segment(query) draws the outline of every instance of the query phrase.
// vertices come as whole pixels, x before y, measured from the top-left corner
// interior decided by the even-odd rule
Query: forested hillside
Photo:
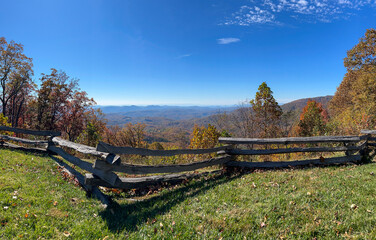
[[[318,103],[322,105],[326,110],[327,108],[329,103],[333,96],[319,96],[321,97],[307,98],[295,100],[291,102],[281,105],[281,107],[284,112],[293,111],[297,111],[301,112],[303,109],[307,104],[309,100],[313,100]]]

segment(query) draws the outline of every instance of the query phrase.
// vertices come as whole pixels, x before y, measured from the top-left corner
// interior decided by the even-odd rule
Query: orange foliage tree
[[[298,136],[313,136],[324,135],[326,132],[326,127],[328,120],[328,115],[327,111],[323,108],[321,104],[313,100],[309,100],[301,113],[299,121],[296,127],[295,131]]]

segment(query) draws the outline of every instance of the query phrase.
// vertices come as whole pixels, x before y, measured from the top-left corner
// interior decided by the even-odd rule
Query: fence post
[[[233,173],[238,171],[237,167],[229,166],[226,162],[223,166],[224,173],[230,175],[234,174]],[[236,147],[236,145],[235,144],[231,144],[227,147],[229,148],[225,150],[225,153],[231,156],[231,161],[235,161],[237,156],[238,155],[234,155],[232,152]]]
[[[359,152],[362,158],[362,160],[361,161],[365,163],[370,161],[370,157],[369,154],[370,152],[368,146],[368,140],[370,136],[369,132],[368,134],[364,134],[363,137],[365,140],[363,147]]]
[[[48,136],[47,138],[48,142],[47,145],[47,149],[46,149],[48,154],[51,155],[57,155],[56,153],[50,150],[51,145],[52,146],[55,146],[54,142],[51,140],[55,137],[53,136]]]

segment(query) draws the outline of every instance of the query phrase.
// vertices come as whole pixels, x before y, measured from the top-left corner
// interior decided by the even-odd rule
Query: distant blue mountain
[[[132,105],[130,106],[96,106],[99,108],[107,115],[107,118],[113,117],[118,118],[119,116],[131,118],[156,117],[164,118],[174,120],[182,120],[195,118],[199,118],[209,116],[217,113],[224,112],[230,112],[236,109],[236,106],[163,106],[159,105],[139,106]]]
[[[148,125],[159,126],[168,126],[166,127],[175,126],[181,124],[186,125],[190,129],[192,124],[203,124],[210,123],[210,116],[219,113],[229,113],[240,107],[235,105],[231,106],[176,106],[156,105],[142,106],[130,105],[128,106],[98,106],[105,114],[108,121],[108,125],[122,125],[128,123],[138,123],[136,122],[144,123]],[[301,99],[281,105],[284,112],[292,111],[297,111],[297,115],[303,108],[309,99]],[[332,98],[332,96],[325,96],[321,97],[309,98],[320,103],[325,107]]]

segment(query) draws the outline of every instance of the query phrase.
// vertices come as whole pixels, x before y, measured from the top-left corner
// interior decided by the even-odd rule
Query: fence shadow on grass
[[[131,232],[136,231],[138,226],[148,221],[151,221],[158,216],[168,212],[171,208],[187,199],[196,197],[196,196],[206,192],[209,189],[228,182],[239,177],[241,175],[228,176],[224,174],[220,174],[213,177],[210,177],[206,180],[202,179],[191,182],[186,185],[173,190],[165,191],[156,196],[146,200],[119,204],[114,202],[111,207],[106,209],[99,213],[99,214],[106,222],[110,231],[115,232],[126,230]]]

